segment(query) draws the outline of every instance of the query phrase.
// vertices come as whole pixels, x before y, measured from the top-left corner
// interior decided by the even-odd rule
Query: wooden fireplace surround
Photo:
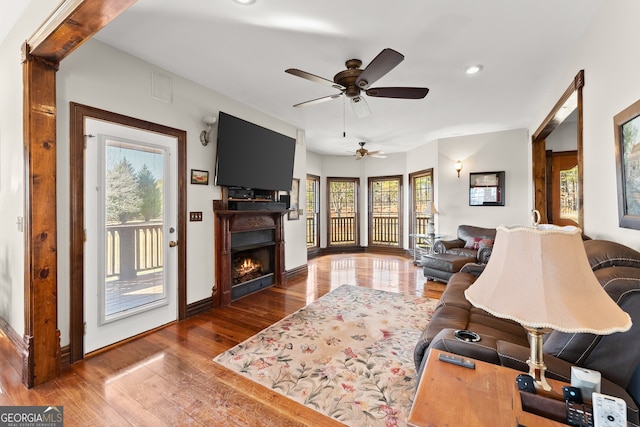
[[[228,210],[226,201],[213,201],[214,219],[215,263],[215,283],[212,294],[214,307],[227,306],[232,302],[232,234],[242,232],[264,230],[274,230],[274,286],[286,285],[283,217],[287,210]]]

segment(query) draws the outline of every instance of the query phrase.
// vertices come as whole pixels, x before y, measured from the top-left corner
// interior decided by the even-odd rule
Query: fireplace
[[[282,285],[286,280],[284,268],[284,246],[282,216],[287,211],[235,210],[223,209],[214,202],[215,220],[214,226],[215,240],[216,285],[213,294],[214,306],[224,306],[241,297],[273,285]]]
[[[232,278],[231,299],[233,300],[266,287],[274,284],[275,232],[271,229],[265,230],[256,230],[232,233],[231,238],[231,272]]]

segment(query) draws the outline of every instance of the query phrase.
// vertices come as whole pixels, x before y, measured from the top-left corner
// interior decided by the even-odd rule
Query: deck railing
[[[371,244],[375,245],[396,246],[399,244],[399,217],[383,216],[373,216],[371,227]]]
[[[107,277],[119,276],[120,280],[134,278],[138,273],[157,269],[163,266],[163,240],[162,223],[146,223],[138,224],[127,224],[108,225],[106,229],[107,233],[106,240],[106,269]]]

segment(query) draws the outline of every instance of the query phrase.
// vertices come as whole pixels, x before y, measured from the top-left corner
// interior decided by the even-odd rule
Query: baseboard
[[[21,357],[27,352],[28,348],[21,336],[0,316],[0,331],[4,333],[7,337],[11,343],[14,348]]]
[[[378,246],[369,246],[364,248],[365,253],[379,253],[386,254],[403,256],[407,256],[407,251],[403,248],[392,247]]]
[[[335,246],[331,247],[321,248],[319,255],[337,254],[346,253],[361,253],[365,252],[365,248],[360,246]]]
[[[64,369],[70,366],[71,364],[71,354],[70,347],[71,346],[68,345],[61,347],[61,368]]]
[[[304,275],[308,274],[308,266],[309,265],[305,264],[300,266],[293,269],[287,271],[286,274],[287,280],[300,275]]]
[[[213,297],[209,297],[204,299],[187,305],[186,317],[188,318],[200,313],[205,312],[209,310],[213,307]]]

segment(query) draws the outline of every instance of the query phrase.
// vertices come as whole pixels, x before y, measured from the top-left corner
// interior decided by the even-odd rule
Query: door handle
[[[169,247],[176,247],[178,244],[178,242],[174,241],[170,241],[169,243]]]

